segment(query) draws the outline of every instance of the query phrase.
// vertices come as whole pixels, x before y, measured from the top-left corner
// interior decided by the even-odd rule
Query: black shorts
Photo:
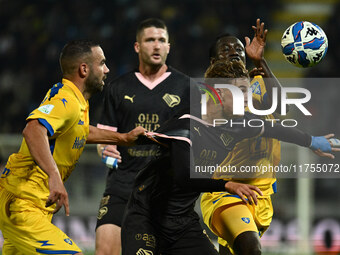
[[[112,195],[104,195],[101,200],[100,207],[98,211],[96,229],[100,226],[106,224],[113,224],[118,226],[121,227],[123,217],[127,202],[128,201],[120,197]]]
[[[122,239],[122,255],[151,254],[155,255],[159,254],[166,255],[175,255],[179,254],[186,255],[218,255],[217,251],[207,235],[200,225],[198,215],[194,212],[189,215],[181,217],[164,217],[161,223],[150,217],[141,210],[136,210],[133,212],[129,211],[127,214],[123,224],[121,233]]]

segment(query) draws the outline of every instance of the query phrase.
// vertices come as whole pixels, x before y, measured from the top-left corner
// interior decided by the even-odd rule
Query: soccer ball
[[[322,29],[317,25],[313,23],[305,21],[295,23],[286,29],[282,37],[281,41],[281,45],[283,54],[287,61],[298,67],[310,67],[315,65],[321,61],[324,57],[327,51],[328,47],[328,41],[326,35]]]

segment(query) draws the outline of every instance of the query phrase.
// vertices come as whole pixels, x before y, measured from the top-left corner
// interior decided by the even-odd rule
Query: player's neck
[[[85,86],[85,84],[84,79],[80,78],[81,77],[71,76],[64,76],[63,78],[67,79],[73,83],[79,90],[83,95],[85,100],[89,100],[92,94],[88,91],[86,91]]]
[[[149,81],[153,82],[154,81],[160,77],[166,72],[168,68],[166,64],[165,64],[161,66],[153,66],[140,64],[139,66],[139,70],[143,77]]]

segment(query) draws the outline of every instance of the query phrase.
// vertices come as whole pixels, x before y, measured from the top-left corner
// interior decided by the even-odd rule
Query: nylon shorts
[[[186,216],[166,217],[162,217],[161,222],[143,212],[143,210],[135,209],[132,211],[128,211],[124,220],[124,223],[122,227],[122,255],[137,255],[141,254],[154,255],[162,254],[163,255],[175,255],[179,254],[186,255],[218,255],[218,252],[203,229],[200,224],[198,215],[194,212],[191,214]]]
[[[77,245],[66,234],[53,224],[51,222],[52,214],[35,206],[31,201],[18,198],[14,196],[1,187],[0,188],[0,229],[4,237],[3,254],[9,255],[54,254],[71,254],[80,253],[81,251]]]
[[[227,225],[230,226],[229,233],[229,243],[232,243],[239,234],[248,231],[253,231],[258,232],[260,237],[261,237],[268,228],[272,220],[273,214],[273,209],[270,195],[268,196],[258,197],[258,206],[243,203],[240,197],[224,192],[217,192],[213,193],[203,193],[201,200],[201,208],[204,222],[217,236],[221,235],[215,226],[216,222],[213,217],[218,217],[221,212],[226,209],[228,217],[225,221],[228,221]],[[228,242],[219,237],[218,241],[220,245],[226,246]]]
[[[125,210],[128,201],[120,197],[112,195],[104,195],[101,200],[101,201],[97,216],[97,220],[96,229],[100,226],[106,224],[112,224],[121,227]]]

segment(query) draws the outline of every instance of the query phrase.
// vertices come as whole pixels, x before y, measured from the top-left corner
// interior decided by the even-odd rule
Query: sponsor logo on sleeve
[[[48,105],[44,105],[38,108],[38,110],[42,112],[42,113],[49,114],[50,114],[50,113],[54,107],[55,106],[50,104]]]

